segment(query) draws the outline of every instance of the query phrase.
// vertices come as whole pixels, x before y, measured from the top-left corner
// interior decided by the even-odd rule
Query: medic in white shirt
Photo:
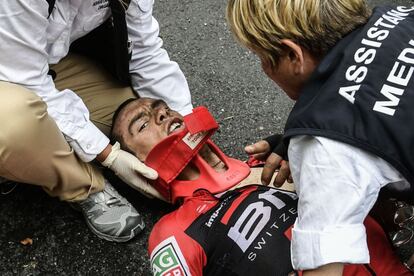
[[[120,103],[129,97],[148,96],[162,99],[184,115],[192,111],[191,97],[185,77],[177,64],[169,59],[167,52],[162,47],[158,23],[152,16],[153,0],[100,0],[67,0],[63,1],[43,0],[0,1],[0,176],[13,181],[42,186],[47,193],[66,201],[74,202],[83,213],[91,230],[100,237],[112,241],[123,242],[132,238],[143,229],[144,223],[135,209],[113,189],[112,185],[104,178],[99,167],[92,161],[96,160],[113,171],[125,182],[152,198],[160,195],[147,183],[147,179],[157,179],[157,173],[143,164],[135,157],[120,149],[118,145],[111,145],[108,137],[113,113]],[[71,52],[71,45],[75,48],[78,54]]]

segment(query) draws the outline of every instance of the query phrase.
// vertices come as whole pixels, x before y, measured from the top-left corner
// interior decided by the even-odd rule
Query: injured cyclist
[[[114,117],[112,134],[122,147],[159,172],[159,178],[151,184],[167,201],[179,205],[176,210],[166,215],[158,221],[152,230],[149,241],[149,251],[153,275],[220,275],[227,273],[234,275],[295,275],[290,259],[290,239],[292,226],[296,218],[297,196],[292,192],[255,184],[254,180],[249,179],[250,168],[247,163],[226,156],[209,138],[219,126],[205,107],[198,107],[190,114],[184,117],[169,108],[163,101],[146,98],[130,100],[122,105]],[[369,250],[371,255],[371,262],[367,264],[345,266],[344,275],[365,275],[369,272],[373,272],[377,275],[410,275],[395,255],[381,227],[369,216],[365,222]],[[246,186],[236,188],[241,182]]]

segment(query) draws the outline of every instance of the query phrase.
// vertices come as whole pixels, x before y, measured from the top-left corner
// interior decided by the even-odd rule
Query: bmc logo
[[[170,237],[164,241],[156,247],[151,255],[151,264],[153,275],[158,276],[182,276],[191,275],[186,271],[188,271],[188,267],[183,256],[181,251],[174,237]]]
[[[285,191],[272,189],[258,195],[258,200],[247,206],[247,207],[239,217],[234,226],[231,227],[227,235],[238,245],[243,252],[245,252],[262,232],[262,231],[271,219],[271,212],[275,209],[267,205],[270,203],[278,210],[280,210],[286,206],[286,203],[278,197],[278,194],[285,194],[294,200],[297,200],[297,195],[293,193]],[[279,219],[285,220],[286,214],[282,213]]]

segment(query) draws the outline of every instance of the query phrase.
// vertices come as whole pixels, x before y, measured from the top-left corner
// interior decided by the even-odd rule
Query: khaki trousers
[[[101,172],[95,164],[82,162],[75,154],[66,141],[52,118],[48,115],[46,104],[33,92],[21,86],[5,82],[0,82],[0,175],[8,179],[19,182],[37,185],[43,187],[48,194],[67,201],[76,201],[85,199],[89,193],[100,191],[104,188],[104,180]],[[89,109],[91,121],[102,131],[109,135],[113,113],[122,102],[131,97],[136,97],[131,88],[119,85],[115,79],[95,63],[81,56],[70,54],[58,64],[50,67],[57,73],[55,83],[58,90],[70,89],[79,95]]]

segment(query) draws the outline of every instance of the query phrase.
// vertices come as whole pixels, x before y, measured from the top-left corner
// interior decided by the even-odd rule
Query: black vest
[[[109,20],[85,36],[75,41],[71,46],[70,51],[85,55],[97,61],[101,64],[117,79],[124,85],[130,85],[129,63],[131,56],[131,43],[128,38],[125,14],[125,10],[119,0],[109,0],[112,16]],[[49,5],[49,15],[51,14],[56,0],[46,0]],[[125,0],[122,2],[130,3],[130,0]]]
[[[384,189],[393,195],[414,202],[414,76],[414,9],[401,7],[396,8],[382,7],[374,9],[373,14],[368,23],[348,35],[337,44],[321,62],[304,88],[288,119],[285,129],[286,142],[295,135],[321,136],[347,143],[372,153],[389,162],[409,181],[412,187],[404,187],[396,185],[389,185]]]

